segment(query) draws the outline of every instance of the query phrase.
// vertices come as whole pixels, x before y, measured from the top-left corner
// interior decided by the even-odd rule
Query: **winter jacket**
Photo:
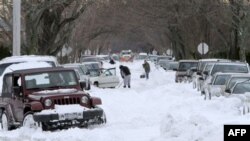
[[[125,66],[120,66],[120,70],[122,78],[124,78],[124,76],[127,76],[131,74],[129,68]]]
[[[143,67],[146,73],[149,73],[150,71],[150,66],[148,62],[145,62],[143,65]]]

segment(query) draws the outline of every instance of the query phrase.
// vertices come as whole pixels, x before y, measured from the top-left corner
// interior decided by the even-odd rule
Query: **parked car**
[[[179,63],[179,65],[176,71],[175,77],[175,81],[176,83],[184,81],[185,77],[187,77],[187,70],[193,67],[197,67],[198,63],[198,61],[196,60],[180,60]]]
[[[89,76],[90,82],[91,84],[97,86],[95,87],[106,88],[114,88],[120,83],[119,78],[116,74],[116,68],[110,68],[104,69],[106,68],[101,68],[97,63],[93,62],[89,62],[87,63],[82,63],[82,64],[86,70],[84,70],[85,74]]]
[[[205,83],[206,80],[209,84],[211,80],[211,76],[209,80],[207,80],[208,75],[203,72],[209,72],[212,68],[212,66],[217,62],[209,62],[205,64],[205,66],[201,72],[200,74],[199,72],[199,77],[195,77],[194,75],[194,79],[197,78],[195,79],[199,79],[195,81],[197,85],[197,87],[196,85],[198,91],[201,91],[201,94],[205,94],[204,87],[207,87],[203,85],[208,83]]]
[[[80,61],[81,63],[88,62],[99,62],[97,63],[102,64],[104,60],[104,59],[101,58],[96,56],[91,56],[87,57],[82,57]]]
[[[98,70],[99,73],[93,73],[92,74],[93,70],[89,70],[90,72],[90,82],[97,87],[104,88],[114,88],[120,83],[119,78],[120,77],[116,76],[116,69],[114,68],[105,69],[103,68]],[[96,72],[96,70],[93,71]]]
[[[87,69],[83,67],[85,66],[80,63],[73,63],[71,64],[63,64],[62,66],[66,68],[71,68],[75,70],[79,76],[79,81],[84,83],[85,84],[85,88],[83,89],[87,90],[90,90],[91,88],[90,78],[89,77],[86,73],[88,71],[84,71]]]
[[[205,67],[207,63],[211,63],[214,62],[212,63],[221,62],[228,62],[231,60],[223,59],[210,58],[208,59],[200,59],[198,60],[197,71],[194,75],[193,86],[193,88],[197,88],[197,89],[199,92],[201,88],[200,79],[202,77],[204,70]]]
[[[159,61],[162,60],[172,60],[172,56],[166,56],[162,55],[160,56],[158,55],[155,61],[155,64],[158,65],[159,65]]]
[[[203,74],[206,75],[206,80],[203,81],[203,85],[201,87],[201,94],[202,94],[206,93],[204,91],[204,87],[206,87],[205,85],[210,82],[213,75],[218,72],[236,73],[249,73],[249,67],[247,63],[243,62],[216,62],[216,64],[215,62],[209,71],[204,71]]]
[[[232,88],[226,90],[225,95],[227,97],[231,97],[238,98],[240,99],[242,104],[240,106],[240,111],[243,115],[250,112],[250,80],[244,80],[246,81],[236,82]]]
[[[208,85],[204,88],[205,96],[205,100],[209,98],[210,100],[212,96],[220,96],[221,94],[221,90],[224,85],[225,87],[226,82],[230,77],[230,76],[234,74],[235,73],[223,73],[219,72],[213,75],[210,83],[208,83]]]
[[[41,128],[44,130],[59,129],[73,127],[85,127],[91,124],[101,124],[106,122],[105,114],[102,108],[98,107],[102,102],[100,98],[92,97],[87,93],[83,91],[80,84],[77,80],[74,70],[60,67],[55,68],[41,68],[22,70],[12,72],[4,75],[4,88],[2,96],[0,96],[0,119],[1,129],[6,130],[14,129],[23,126],[31,128]]]
[[[231,89],[234,85],[235,83],[244,81],[249,80],[250,80],[250,74],[235,74],[231,75],[225,83],[226,84],[222,87],[221,88],[221,95],[225,95],[225,91]]]
[[[157,59],[157,56],[159,55],[155,55],[149,54],[146,60],[149,61],[154,62],[155,63]]]
[[[177,70],[178,66],[179,66],[179,62],[177,61],[171,61],[173,62],[169,62],[169,66],[168,70]]]
[[[142,52],[140,53],[137,55],[136,55],[135,59],[138,60],[146,60],[148,56],[147,53]]]
[[[172,60],[164,59],[160,59],[159,62],[159,66],[163,68],[164,70],[168,70],[170,66],[170,62],[174,62]]]

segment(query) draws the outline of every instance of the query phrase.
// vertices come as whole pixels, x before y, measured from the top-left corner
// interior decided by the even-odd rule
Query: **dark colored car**
[[[5,74],[3,81],[3,87],[2,94],[0,97],[0,115],[1,119],[0,122],[2,126],[0,127],[4,130],[8,130],[23,126],[34,128],[41,128],[44,130],[60,129],[72,127],[86,127],[91,124],[101,124],[106,122],[106,118],[103,109],[97,106],[98,105],[102,104],[101,98],[92,97],[87,93],[83,91],[74,70],[60,67],[54,68],[43,68],[15,71],[11,73]]]
[[[194,67],[197,67],[198,63],[198,61],[196,60],[180,60],[179,63],[179,65],[177,69],[176,70],[175,81],[176,83],[184,81],[185,77],[187,80],[187,70],[188,70]]]

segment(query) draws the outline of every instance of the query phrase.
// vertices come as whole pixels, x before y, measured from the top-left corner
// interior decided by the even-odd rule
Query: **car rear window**
[[[248,67],[245,65],[235,65],[229,64],[231,65],[222,64],[218,64],[213,66],[215,67],[212,69],[211,75],[215,74],[217,72],[225,72],[240,73],[248,73]]]
[[[199,62],[180,62],[179,65],[179,70],[185,71],[191,68],[192,67],[197,67],[198,63]]]

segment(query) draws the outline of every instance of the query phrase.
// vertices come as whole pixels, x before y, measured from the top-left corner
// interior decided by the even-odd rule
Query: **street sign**
[[[209,46],[205,43],[203,42],[199,44],[197,48],[199,53],[202,55],[206,54],[209,50]]]

